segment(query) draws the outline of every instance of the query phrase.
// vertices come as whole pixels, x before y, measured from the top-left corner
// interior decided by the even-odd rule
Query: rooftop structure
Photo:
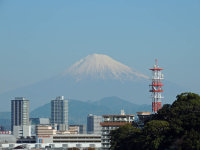
[[[48,118],[30,118],[30,123],[31,125],[35,125],[44,124],[45,125],[46,123],[46,125],[50,124],[50,119]]]

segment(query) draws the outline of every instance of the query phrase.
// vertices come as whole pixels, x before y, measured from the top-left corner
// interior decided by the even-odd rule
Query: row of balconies
[[[110,127],[102,127],[102,131],[105,130],[114,130],[118,128],[119,127],[108,126]]]
[[[107,135],[111,132],[107,131],[104,131],[103,130],[102,135]]]
[[[110,148],[110,144],[108,143],[102,143],[102,148]]]
[[[109,118],[104,118],[104,122],[113,122],[120,121],[127,122],[134,121],[134,119],[132,118],[111,118],[113,119]]]
[[[105,140],[110,139],[110,136],[105,136],[105,135],[101,137],[102,141],[104,139]]]
[[[110,141],[109,139],[104,139],[100,141],[102,142],[100,143],[108,143],[109,145]]]
[[[58,137],[54,136],[53,139],[98,139],[96,140],[101,139],[100,135],[99,137],[71,137],[73,136],[68,137],[62,136]]]

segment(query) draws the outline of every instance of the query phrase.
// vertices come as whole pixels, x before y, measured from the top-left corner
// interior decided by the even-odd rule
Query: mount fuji
[[[149,77],[119,62],[106,55],[100,54],[92,54],[82,59],[61,73],[57,76],[50,79],[46,80],[24,87],[13,90],[0,95],[0,103],[1,101],[0,110],[5,111],[10,110],[10,100],[15,97],[24,96],[30,100],[30,105],[31,109],[34,109],[49,102],[57,96],[64,95],[66,99],[75,99],[85,101],[91,101],[93,102],[105,97],[109,97],[116,96],[127,100],[133,103],[140,104],[151,104],[151,100],[148,86],[150,82]],[[179,89],[173,84],[169,83],[168,89],[170,89],[170,93],[167,98],[173,101],[176,95],[181,92],[176,90]]]
[[[109,79],[122,80],[120,81],[127,80],[131,80],[137,77],[138,78],[148,79],[149,78],[145,75],[135,71],[131,68],[117,61],[106,55],[100,54],[92,54],[94,55],[89,55],[86,57],[77,62],[69,68],[63,73],[63,77],[64,76],[70,75],[76,79],[76,81],[82,80],[87,78],[90,79]]]

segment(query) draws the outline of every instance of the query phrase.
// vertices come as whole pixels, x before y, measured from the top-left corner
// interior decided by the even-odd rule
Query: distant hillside
[[[89,114],[101,115],[110,114],[119,114],[121,109],[124,109],[127,115],[128,114],[132,114],[136,115],[136,112],[139,111],[151,111],[151,106],[149,105],[137,105],[117,97],[107,97],[95,102],[85,102],[77,100],[69,100],[69,124],[86,124],[87,116]],[[30,113],[30,117],[49,117],[50,119],[50,111],[51,111],[50,107],[50,103],[48,103],[34,110]]]
[[[9,119],[9,121],[11,117],[11,113],[9,112],[0,112],[0,119]]]
[[[0,126],[3,126],[4,127],[3,130],[10,130],[11,120],[11,113],[9,112],[0,112]]]

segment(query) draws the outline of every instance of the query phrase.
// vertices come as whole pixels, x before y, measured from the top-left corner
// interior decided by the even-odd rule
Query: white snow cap
[[[134,79],[136,77],[148,79],[148,76],[145,75],[135,71],[129,67],[117,61],[106,55],[102,54],[91,54],[93,55],[89,55],[86,57],[77,62],[66,70],[63,74],[63,75],[67,75],[68,74],[76,78],[77,81],[82,79],[86,77],[94,78],[95,79],[108,79],[108,78],[120,80]]]

